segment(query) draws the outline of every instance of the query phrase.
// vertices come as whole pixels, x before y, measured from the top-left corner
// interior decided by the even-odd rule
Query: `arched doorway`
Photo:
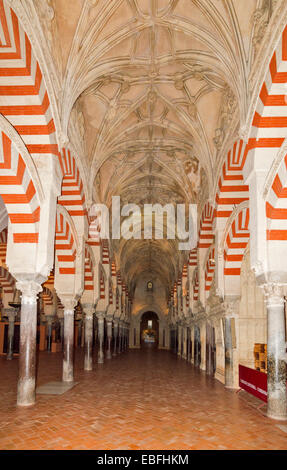
[[[141,318],[140,329],[140,339],[142,348],[157,348],[159,340],[159,322],[158,315],[154,312],[148,311],[143,314]]]

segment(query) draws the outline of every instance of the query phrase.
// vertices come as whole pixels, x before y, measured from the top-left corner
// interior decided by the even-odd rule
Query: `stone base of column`
[[[93,370],[92,358],[90,355],[89,357],[85,356],[84,363],[84,369],[85,371],[89,371]]]
[[[35,392],[35,380],[33,379],[19,379],[18,383],[17,400],[17,405],[20,406],[30,406],[34,405],[36,401]]]

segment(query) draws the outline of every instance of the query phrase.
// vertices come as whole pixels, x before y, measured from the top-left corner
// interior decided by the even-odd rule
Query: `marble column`
[[[177,328],[178,336],[178,348],[177,355],[180,356],[181,356],[182,340],[182,329],[181,325],[178,324]]]
[[[285,330],[284,299],[282,285],[269,283],[265,285],[264,289],[266,301],[267,313],[267,391],[268,395],[267,412],[268,417],[279,420],[287,420],[287,414],[286,378],[286,334]]]
[[[206,322],[204,321],[203,320],[200,324],[200,345],[201,357],[201,361],[199,366],[202,371],[206,371]]]
[[[126,343],[126,347],[127,351],[129,348],[129,346],[130,342],[129,344],[130,336],[130,326],[131,325],[127,324],[127,330]]]
[[[60,327],[60,335],[61,339],[62,349],[63,351],[64,343],[64,319],[63,317],[59,317]]]
[[[47,351],[51,352],[52,340],[52,326],[54,318],[54,316],[50,315],[45,315],[45,317],[47,324]]]
[[[190,353],[190,363],[193,364],[194,364],[194,329],[193,324],[190,329],[190,340],[191,344]]]
[[[229,388],[233,388],[234,387],[233,380],[233,356],[232,341],[231,324],[231,320],[233,320],[229,317],[226,317],[225,320],[225,387]]]
[[[64,382],[74,382],[74,309],[77,303],[77,301],[73,298],[67,298],[63,299],[60,297],[62,303],[64,307],[64,344],[63,367],[63,373],[62,378]]]
[[[98,357],[98,363],[100,364],[104,363],[103,340],[104,342],[104,314],[103,312],[99,312],[97,313],[98,325],[98,338],[99,342]]]
[[[9,310],[6,314],[7,315],[9,324],[8,325],[8,347],[6,359],[8,360],[12,360],[13,358],[13,351],[14,339],[15,323],[15,319],[17,315],[17,312],[13,309],[12,308],[10,312]]]
[[[22,292],[21,299],[21,312],[20,335],[19,375],[17,397],[17,406],[29,406],[35,404],[35,390],[36,350],[37,311],[37,294],[42,291],[42,286],[34,281],[21,281],[16,283],[16,287]]]
[[[117,348],[118,332],[118,321],[116,320],[114,320],[114,343],[113,354],[111,355],[116,356],[117,354]]]
[[[111,349],[112,331],[112,317],[107,317],[107,340],[108,344],[107,353],[107,359],[111,359],[112,358]]]
[[[122,352],[124,352],[126,348],[126,328],[125,323],[123,323],[122,332]]]
[[[185,326],[183,326],[182,330],[183,340],[182,356],[185,360],[187,357],[187,327]]]
[[[93,305],[87,304],[83,304],[84,320],[84,335],[85,347],[84,366],[84,370],[89,371],[93,369],[92,349],[93,347],[93,319],[94,309]]]
[[[122,351],[122,340],[123,328],[121,320],[119,323],[119,329],[118,346],[118,353],[121,353]]]
[[[206,346],[207,351],[206,364],[206,372],[208,375],[212,375],[212,371],[211,354],[211,343],[212,339],[211,334],[211,327],[209,323],[206,323],[206,342],[207,348]]]

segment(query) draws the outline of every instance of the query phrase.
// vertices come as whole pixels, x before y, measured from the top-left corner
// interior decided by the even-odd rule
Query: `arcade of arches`
[[[287,419],[286,374],[287,216],[287,2],[283,0],[40,0],[0,0],[0,272],[1,292],[0,361],[11,401],[11,416],[20,410],[33,413],[43,398],[37,390],[36,358],[40,358],[39,367],[50,371],[46,378],[53,380],[53,364],[61,363],[61,386],[74,386],[65,396],[76,394],[75,378],[82,377],[84,383],[105,379],[104,370],[114,372],[123,360],[141,375],[145,357],[159,368],[162,380],[169,380],[172,369],[179,385],[207,395],[211,383],[229,408],[231,397],[243,407],[239,419],[257,419],[268,427]],[[104,237],[97,203],[112,209],[115,195],[120,197],[121,204],[136,204],[141,214],[145,204],[192,204],[197,206],[197,238],[189,251],[179,249],[179,236],[159,239],[155,218],[150,220],[150,237],[146,237],[139,217],[133,217],[133,236]],[[266,382],[263,399],[267,400],[265,417],[243,405],[237,390],[242,386],[239,369],[259,374]],[[0,440],[13,447],[12,437],[1,427]],[[274,447],[287,435],[275,428]],[[268,445],[273,445],[265,428]]]

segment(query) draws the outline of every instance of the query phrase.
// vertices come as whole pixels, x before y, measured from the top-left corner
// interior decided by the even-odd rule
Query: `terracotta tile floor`
[[[16,396],[18,359],[9,362],[4,358],[0,358],[0,449],[133,449],[152,450],[163,449],[287,449],[287,433],[278,428],[277,423],[270,420],[253,408],[238,395],[225,389],[221,384],[195,369],[189,364],[166,351],[135,351],[127,352],[101,365],[96,364],[92,372],[83,372],[83,351],[77,348],[75,364],[75,380],[81,382],[71,390],[60,396],[37,395],[37,402],[35,406],[22,409],[16,407]],[[39,360],[38,385],[61,379],[61,353],[51,354],[41,352]]]

